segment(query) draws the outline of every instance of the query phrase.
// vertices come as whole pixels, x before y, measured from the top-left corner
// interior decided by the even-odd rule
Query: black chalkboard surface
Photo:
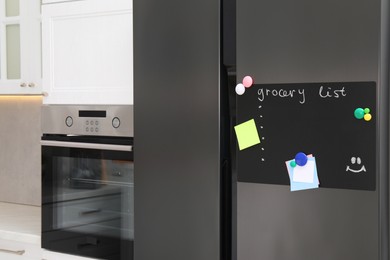
[[[348,189],[375,190],[376,184],[376,127],[377,123],[376,88],[376,82],[340,82],[336,83],[269,84],[256,84],[247,89],[243,95],[237,97],[237,124],[254,119],[261,143],[242,150],[237,150],[237,163],[238,181],[247,182],[290,185],[285,162],[294,158],[298,151],[313,155],[316,159],[317,170],[320,187]],[[358,119],[355,114],[365,110],[367,117]]]

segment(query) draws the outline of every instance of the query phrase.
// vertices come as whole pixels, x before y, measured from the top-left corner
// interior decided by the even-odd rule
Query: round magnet
[[[295,161],[297,165],[302,166],[306,165],[306,164],[308,160],[308,159],[305,153],[301,152],[297,153],[295,157]]]
[[[355,118],[360,119],[362,119],[364,117],[365,113],[365,111],[361,108],[357,108],[356,110],[355,108],[354,114]]]
[[[290,165],[292,168],[296,167],[296,163],[295,160],[291,160],[290,163]]]
[[[364,117],[365,122],[366,121],[370,121],[372,119],[372,115],[370,114],[365,114]]]
[[[241,84],[237,84],[235,90],[238,95],[241,95],[245,93],[245,89],[244,85],[240,83]]]
[[[247,88],[251,87],[253,83],[253,81],[252,77],[248,76],[245,76],[243,79],[243,85]]]
[[[364,111],[365,114],[369,114],[370,113],[370,109],[369,108],[365,108]]]

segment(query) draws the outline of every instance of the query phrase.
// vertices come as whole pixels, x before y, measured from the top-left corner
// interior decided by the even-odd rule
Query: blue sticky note
[[[286,164],[290,180],[290,184],[291,184],[290,190],[293,191],[311,189],[318,188],[319,186],[319,182],[316,164],[315,157],[309,157],[308,160],[307,164],[304,166],[298,166],[292,167],[289,163],[293,160],[287,161],[286,160]]]

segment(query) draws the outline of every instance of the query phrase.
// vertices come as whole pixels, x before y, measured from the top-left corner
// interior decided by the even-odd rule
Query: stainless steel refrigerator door
[[[380,17],[380,0],[374,0],[294,0],[264,0],[260,1],[244,0],[237,0],[237,79],[241,79],[246,75],[254,76],[257,84],[274,83],[333,82],[358,81],[378,81],[378,64]],[[290,192],[288,186],[247,183],[238,182],[237,187],[237,259],[242,260],[264,259],[271,260],[344,260],[348,259],[363,260],[379,258],[379,216],[378,183],[376,191],[364,191],[320,188],[315,190],[299,192]]]
[[[220,260],[220,207],[219,94],[219,1],[208,0],[185,1],[181,0],[134,0],[134,97],[135,127],[134,142],[135,200],[135,260]]]

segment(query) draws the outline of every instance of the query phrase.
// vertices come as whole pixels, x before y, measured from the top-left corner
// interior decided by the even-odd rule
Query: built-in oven
[[[131,106],[50,106],[42,107],[42,126],[43,134],[41,142],[42,148],[42,247],[48,250],[100,259],[121,260],[133,260],[134,228],[134,173],[133,150],[133,111]]]

